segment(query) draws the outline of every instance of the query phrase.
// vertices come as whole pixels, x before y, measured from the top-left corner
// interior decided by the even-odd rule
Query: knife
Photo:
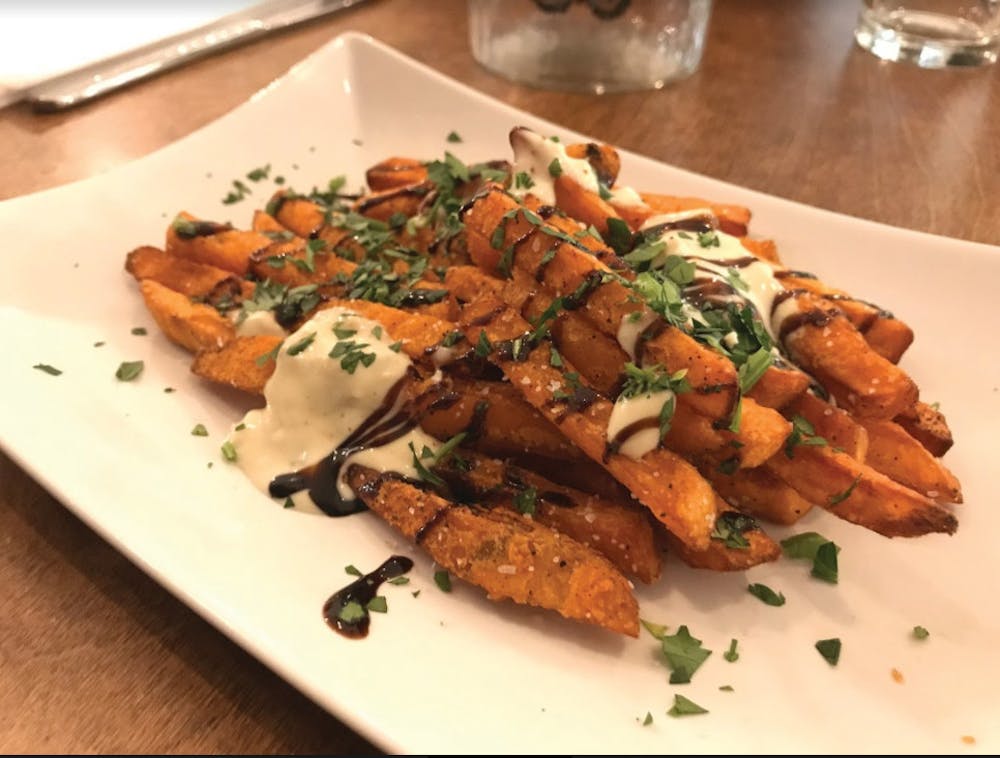
[[[218,21],[111,58],[100,63],[57,77],[31,88],[25,97],[37,110],[47,112],[70,108],[150,76],[170,70],[190,61],[263,36],[267,34],[359,4],[366,0],[268,0],[243,11],[227,15]]]

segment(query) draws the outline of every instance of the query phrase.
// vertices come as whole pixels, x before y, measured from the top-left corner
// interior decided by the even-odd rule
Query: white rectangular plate
[[[1000,249],[891,228],[791,203],[624,153],[623,181],[636,187],[747,204],[754,212],[754,232],[777,239],[785,261],[892,309],[913,326],[918,338],[905,360],[928,401],[940,401],[958,441],[947,459],[966,487],[957,536],[890,541],[815,511],[791,531],[818,530],[841,545],[839,586],[810,579],[807,565],[788,560],[735,575],[695,572],[670,559],[657,586],[638,588],[642,616],[675,628],[683,623],[714,652],[689,685],[671,687],[652,638],[625,639],[567,622],[550,613],[489,602],[467,585],[445,595],[433,585],[431,563],[370,514],[331,520],[281,510],[220,458],[219,445],[245,405],[189,375],[189,358],[159,335],[122,265],[129,249],[158,241],[179,209],[245,227],[274,187],[261,182],[241,205],[221,205],[231,180],[266,162],[301,190],[344,172],[359,186],[366,166],[392,154],[432,159],[449,149],[468,161],[508,156],[507,132],[518,123],[569,140],[579,136],[482,96],[361,35],[336,39],[234,112],[159,152],[93,179],[0,204],[5,276],[0,279],[0,332],[5,336],[0,443],[45,486],[159,581],[302,690],[387,750],[430,753],[857,752],[941,752],[1000,749],[997,684],[1000,679],[1000,606],[992,597],[1000,519],[994,498],[996,424],[1000,419],[1000,363],[992,307],[1000,274]],[[325,597],[347,582],[346,563],[370,570],[394,551],[418,558],[409,587],[387,587],[389,614],[376,617],[368,640],[352,642],[329,631],[320,614]],[[708,715],[677,719],[665,715],[677,691],[711,710]],[[785,607],[768,607],[746,593],[747,581],[766,583],[788,596]],[[816,640],[842,638],[841,664],[830,668],[813,648]],[[121,360],[147,362],[139,381],[120,383],[113,375]],[[721,657],[731,638],[740,640],[740,660],[731,664]],[[65,371],[56,378],[31,368],[41,362]],[[922,643],[910,636],[918,623],[932,632]],[[195,423],[206,424],[210,438],[190,436]],[[147,326],[150,336],[131,335],[134,326]],[[894,667],[905,675],[901,685],[889,675]],[[445,142],[452,129],[465,141]],[[639,725],[648,710],[654,724]]]

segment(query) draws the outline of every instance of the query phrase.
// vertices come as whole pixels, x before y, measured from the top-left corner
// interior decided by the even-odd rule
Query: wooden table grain
[[[515,106],[621,146],[726,181],[852,215],[948,236],[1000,245],[1000,68],[930,71],[879,61],[851,44],[856,3],[840,0],[716,0],[702,68],[689,79],[660,91],[599,97],[539,91],[507,82],[476,66],[469,53],[463,0],[374,0],[350,11],[199,62],[72,111],[39,116],[22,104],[0,110],[0,200],[94,175],[150,153],[227,112],[343,30],[365,31],[444,73]],[[0,752],[373,753],[376,748],[306,699],[163,590],[45,492],[8,457],[0,453]]]

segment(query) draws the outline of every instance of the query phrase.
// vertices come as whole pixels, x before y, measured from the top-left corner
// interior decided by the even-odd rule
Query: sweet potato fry
[[[902,427],[891,421],[867,419],[860,422],[868,432],[869,443],[865,463],[896,481],[938,502],[962,503],[961,486],[957,478]]]
[[[200,220],[183,211],[168,228],[166,235],[166,252],[192,261],[217,267],[242,276],[246,274],[251,254],[269,246],[272,242],[271,238],[259,232],[238,230],[228,226]]]
[[[800,416],[812,425],[814,436],[821,438],[834,449],[840,450],[861,462],[865,461],[869,445],[869,436],[866,428],[845,411],[810,393],[804,393],[792,403],[785,407],[784,411],[789,418]]]
[[[706,462],[698,468],[723,498],[739,510],[769,521],[785,525],[793,524],[812,508],[812,504],[772,472],[767,465],[754,468],[739,469],[731,473],[724,473],[715,462]]]
[[[134,250],[127,255],[125,268],[137,280],[150,279],[191,298],[219,298],[229,295],[232,299],[240,294],[240,280],[232,272],[205,264],[199,263],[167,253],[155,247],[143,246]]]
[[[193,352],[221,347],[235,337],[234,325],[213,307],[193,302],[186,296],[150,279],[140,281],[140,290],[147,308],[160,328],[171,341]]]
[[[392,187],[363,196],[357,200],[354,207],[356,212],[367,217],[386,222],[396,214],[401,214],[409,218],[417,214],[423,201],[434,186],[426,180],[418,183]]]
[[[421,428],[443,441],[461,432],[467,433],[464,444],[488,454],[503,456],[529,454],[561,459],[569,465],[583,457],[555,426],[525,401],[519,392],[508,383],[475,381],[451,376],[448,380],[448,402],[433,407],[421,418]]]
[[[605,557],[552,529],[504,509],[489,510],[472,506],[458,507],[434,493],[420,489],[403,480],[354,465],[347,471],[347,481],[367,506],[410,539],[424,548],[439,565],[461,578],[483,588],[491,599],[504,599],[554,610],[563,616],[634,637],[638,635],[638,605],[630,591],[628,582]]]
[[[911,328],[890,313],[872,304],[852,297],[844,291],[829,287],[816,278],[804,275],[800,272],[784,271],[779,274],[782,283],[787,289],[807,291],[834,305],[841,310],[874,350],[892,363],[897,363],[912,343],[914,336]]]
[[[402,157],[391,157],[376,164],[366,171],[366,182],[372,190],[378,192],[421,183],[427,179],[427,170],[424,164],[414,159]]]
[[[274,354],[282,341],[280,337],[260,335],[247,337],[237,337],[218,348],[201,350],[195,357],[191,369],[194,374],[215,383],[225,385],[255,395],[263,395],[264,387],[274,370]]]
[[[775,560],[781,556],[780,546],[761,529],[755,528],[743,533],[748,546],[741,548],[728,547],[721,541],[713,539],[706,548],[699,550],[694,549],[679,540],[671,534],[668,535],[668,545],[686,564],[694,568],[725,572],[742,571],[757,565]]]
[[[571,144],[566,146],[566,153],[570,158],[586,159],[594,171],[601,183],[608,187],[613,186],[621,169],[621,161],[617,150],[611,145],[593,142]]]
[[[552,482],[532,471],[462,450],[461,456],[466,466],[454,465],[454,458],[434,470],[448,482],[477,501],[498,504],[515,511],[530,509],[533,518],[540,523],[553,528],[604,555],[623,573],[631,575],[646,583],[654,581],[660,574],[660,558],[655,546],[652,528],[643,511],[629,503],[617,502]]]
[[[746,235],[751,216],[750,210],[743,206],[713,203],[700,198],[675,196],[653,193],[641,192],[640,196],[649,207],[651,211],[650,215],[668,214],[703,208],[709,208],[719,221],[721,230],[735,236],[742,237]]]
[[[715,514],[715,494],[693,466],[672,452],[662,449],[650,451],[639,461],[617,453],[608,454],[606,432],[613,405],[581,383],[566,399],[558,400],[555,393],[573,386],[565,375],[573,370],[567,363],[562,370],[550,365],[549,350],[536,347],[519,354],[518,360],[504,358],[499,351],[491,351],[489,358],[499,366],[512,384],[590,458],[600,463],[681,540],[697,549],[706,549]],[[495,299],[484,298],[465,307],[462,327],[469,342],[475,345],[485,340],[494,345],[523,336],[531,331],[530,325],[508,307]]]
[[[776,313],[783,310],[780,331],[785,347],[796,362],[812,374],[836,397],[839,404],[858,417],[890,419],[910,407],[918,400],[918,387],[907,374],[873,350],[840,310],[807,293],[802,293],[777,306]]]
[[[933,455],[937,457],[943,456],[951,447],[953,443],[953,438],[944,415],[936,408],[924,402],[917,402],[913,408],[907,409],[894,419],[901,426]]]
[[[935,532],[953,533],[957,527],[957,521],[951,511],[923,495],[896,482],[844,453],[836,452],[828,446],[798,446],[792,457],[780,452],[767,463],[770,469],[805,498],[846,520],[866,527],[888,537],[912,537]]]

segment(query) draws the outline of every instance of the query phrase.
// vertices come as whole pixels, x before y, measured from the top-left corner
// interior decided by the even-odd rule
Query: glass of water
[[[1000,0],[862,0],[862,7],[854,36],[861,47],[884,59],[911,62],[926,68],[941,68],[951,66],[973,66],[996,62],[1000,48]]]
[[[658,88],[692,73],[700,63],[712,0],[469,0],[469,31],[473,55],[483,66],[512,80],[541,88],[601,93],[619,91]]]

